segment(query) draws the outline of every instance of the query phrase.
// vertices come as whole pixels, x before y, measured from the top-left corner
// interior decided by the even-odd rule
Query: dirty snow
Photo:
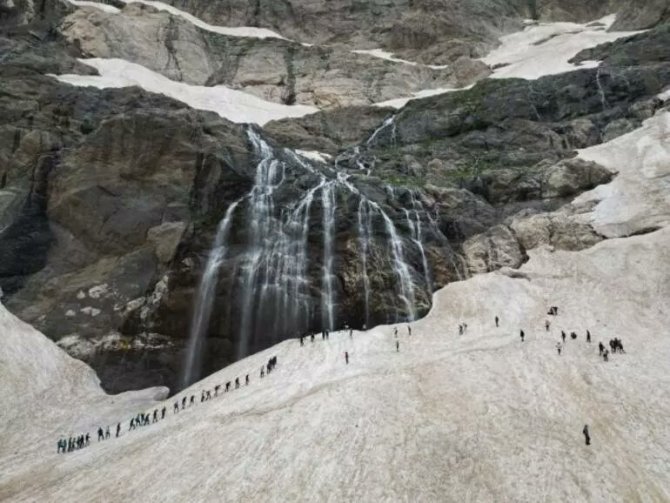
[[[260,38],[271,38],[286,39],[276,32],[268,29],[255,27],[227,27],[209,24],[185,11],[179,9],[173,6],[160,1],[144,0],[120,0],[127,4],[136,3],[144,4],[180,17],[200,28],[204,30],[229,36],[239,37]]]
[[[215,112],[222,117],[237,123],[255,123],[262,125],[272,120],[290,117],[300,117],[319,111],[316,107],[301,105],[290,106],[269,102],[257,97],[219,85],[211,87],[192,85],[171,80],[140,65],[119,59],[92,58],[79,60],[99,71],[99,76],[80,75],[70,74],[53,76],[63,82],[78,86],[91,86],[99,88],[117,88],[133,86],[139,86],[147,91],[164,95],[182,102],[193,108]]]
[[[466,90],[471,88],[475,85],[473,84],[460,88],[447,88],[427,89],[416,92],[410,97],[393,99],[375,103],[373,106],[380,107],[389,107],[399,109],[405,106],[409,101],[452,92]]]
[[[490,78],[515,78],[536,79],[543,76],[571,71],[580,68],[590,68],[598,66],[599,62],[585,62],[578,66],[567,62],[582,50],[632,35],[640,32],[608,32],[607,29],[615,22],[616,14],[601,19],[594,23],[579,24],[565,22],[541,23],[526,27],[523,31],[500,37],[501,45],[481,60],[490,66],[505,65],[495,69]]]
[[[313,151],[297,149],[294,151],[301,156],[314,161],[324,163],[328,163],[333,157],[329,154],[317,151]]]

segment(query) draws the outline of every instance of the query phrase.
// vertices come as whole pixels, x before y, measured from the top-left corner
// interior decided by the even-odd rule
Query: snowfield
[[[670,502],[670,339],[666,330],[670,306],[670,228],[665,227],[670,209],[661,205],[656,223],[664,228],[633,237],[610,239],[581,252],[554,251],[546,247],[529,251],[530,259],[520,270],[503,270],[451,284],[434,294],[434,307],[427,317],[412,324],[412,337],[399,325],[400,352],[396,352],[392,325],[363,332],[332,334],[329,341],[288,341],[222,369],[166,403],[167,419],[129,433],[128,418],[160,406],[165,390],[154,389],[108,397],[100,391],[91,369],[65,355],[50,341],[0,308],[0,332],[4,335],[0,366],[3,429],[0,434],[0,500],[23,502],[153,501],[512,502]],[[583,158],[600,158],[620,172],[608,191],[598,188],[582,196],[596,204],[594,212],[577,215],[607,225],[613,220],[600,218],[599,208],[614,201],[624,208],[659,186],[666,198],[670,191],[664,180],[658,181],[658,167],[670,162],[661,130],[668,121],[667,111],[645,122],[643,128],[602,146],[580,152]],[[200,391],[249,374],[252,384],[200,404]],[[91,432],[92,446],[69,454],[55,454],[58,437]],[[598,357],[597,344],[620,336],[627,353],[612,355],[607,364]],[[124,420],[122,437],[97,443],[95,429]],[[616,213],[616,226],[641,227],[646,216],[636,211]],[[195,393],[197,404],[174,415],[172,402]],[[278,356],[278,369],[261,381],[258,369],[272,356]],[[561,330],[578,332],[578,340],[568,340],[560,357],[556,350]],[[584,446],[583,424],[589,424],[593,445]],[[560,307],[557,318],[545,315],[551,304]],[[466,321],[467,332],[459,337],[457,326]],[[594,336],[591,345],[584,340],[587,328]],[[350,365],[344,365],[344,351],[351,355]],[[520,342],[519,329],[526,331],[526,341]],[[500,329],[493,322],[496,314],[502,319]],[[543,326],[548,317],[552,323],[548,333]]]
[[[50,75],[61,81],[77,86],[91,86],[99,88],[116,88],[138,86],[150,92],[164,95],[182,102],[195,109],[215,112],[222,117],[237,123],[255,123],[262,125],[272,120],[290,117],[300,117],[319,111],[316,107],[301,105],[289,106],[266,101],[255,96],[220,85],[211,87],[194,85],[173,81],[140,65],[119,59],[90,58],[79,60],[99,71],[99,76],[69,74],[63,75]]]
[[[394,62],[405,64],[413,66],[425,66],[432,69],[444,69],[448,68],[448,65],[427,65],[394,57],[392,53],[379,48],[378,49],[364,50],[352,50],[351,52],[359,54],[363,54],[368,55],[389,61]]]
[[[600,62],[585,62],[580,65],[575,65],[567,62],[581,51],[607,42],[611,42],[641,32],[608,32],[607,29],[615,22],[616,14],[590,23],[580,24],[563,22],[545,23],[528,26],[523,31],[500,37],[501,45],[481,60],[495,70],[490,78],[513,78],[536,79],[543,76],[566,72],[581,68],[597,67]]]

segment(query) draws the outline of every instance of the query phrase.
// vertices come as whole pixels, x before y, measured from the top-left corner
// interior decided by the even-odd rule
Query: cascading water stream
[[[322,326],[331,331],[334,327],[334,295],[333,282],[334,276],[333,272],[334,252],[333,246],[335,225],[335,216],[336,206],[334,188],[334,182],[324,184],[322,191],[323,219],[324,248],[322,280]]]
[[[370,311],[369,307],[370,297],[370,281],[368,273],[368,252],[370,244],[370,238],[372,222],[371,221],[371,214],[368,207],[367,201],[361,197],[359,202],[357,224],[361,250],[361,262],[363,283],[364,295],[364,309],[365,325],[368,326],[370,321]]]
[[[226,246],[235,210],[239,204],[239,200],[229,206],[223,218],[219,224],[206,266],[201,279],[196,298],[195,309],[190,327],[189,339],[180,384],[182,389],[196,381],[200,375],[203,342],[208,329],[213,307],[219,267],[226,254]]]

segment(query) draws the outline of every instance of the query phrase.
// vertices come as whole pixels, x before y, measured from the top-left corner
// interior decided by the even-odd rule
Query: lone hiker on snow
[[[585,425],[583,429],[583,433],[585,438],[585,443],[587,446],[590,445],[590,437],[589,432],[588,425]]]

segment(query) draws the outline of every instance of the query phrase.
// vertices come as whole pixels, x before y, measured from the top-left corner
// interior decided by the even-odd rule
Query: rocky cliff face
[[[583,191],[611,180],[615,174],[596,164],[574,159],[575,151],[628,132],[665,104],[656,97],[670,82],[668,25],[579,54],[574,61],[605,60],[602,66],[534,80],[483,80],[469,89],[413,101],[399,110],[368,105],[431,87],[465,86],[491,72],[483,63],[463,60],[444,70],[351,53],[349,48],[383,45],[428,63],[448,61],[478,54],[502,32],[520,26],[522,17],[562,17],[557,6],[580,20],[605,13],[609,2],[573,10],[568,2],[451,2],[448,7],[424,2],[278,4],[188,1],[171,3],[214,24],[251,25],[277,29],[288,38],[330,45],[309,47],[284,39],[236,37],[201,29],[180,16],[137,4],[116,3],[119,12],[52,1],[36,5],[28,1],[1,4],[0,52],[0,282],[7,307],[95,367],[107,388],[114,391],[162,383],[174,388],[195,318],[204,319],[205,373],[284,338],[326,328],[371,325],[421,316],[429,309],[433,290],[468,275],[523,263],[528,249],[544,244],[574,251],[603,240],[588,224],[576,222],[557,210]],[[64,85],[49,74],[94,74],[95,70],[76,59],[90,56],[124,58],[186,84],[230,86],[274,102],[313,104],[327,110],[302,118],[273,121],[263,128],[236,123],[136,87],[101,89]],[[416,31],[431,10],[436,13],[421,38]],[[214,272],[210,286],[203,284],[211,266]]]

